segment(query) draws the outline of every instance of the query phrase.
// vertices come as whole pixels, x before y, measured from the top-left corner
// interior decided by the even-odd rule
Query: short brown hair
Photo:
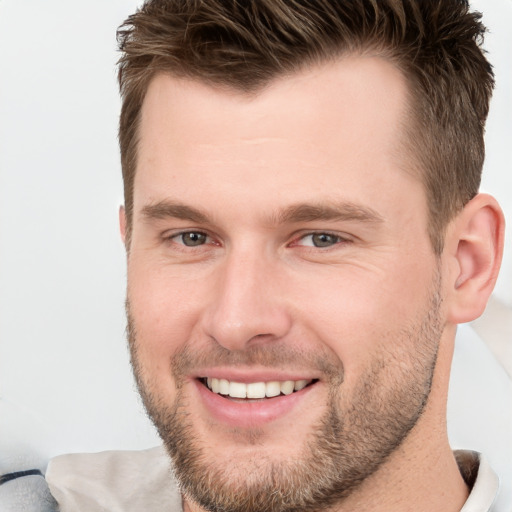
[[[379,55],[393,62],[405,74],[410,86],[410,118],[405,145],[412,157],[412,164],[420,170],[427,196],[430,216],[429,233],[436,254],[442,253],[445,226],[478,191],[484,157],[483,132],[494,82],[492,69],[481,48],[485,28],[479,13],[471,12],[465,0],[258,0],[247,2],[240,0],[147,0],[139,10],[125,21],[118,31],[119,46],[122,53],[119,63],[119,79],[122,101],[119,134],[128,232],[132,221],[134,179],[137,161],[138,129],[141,109],[149,83],[155,74],[163,72],[212,84],[226,86],[245,93],[256,92],[274,78],[350,53]]]

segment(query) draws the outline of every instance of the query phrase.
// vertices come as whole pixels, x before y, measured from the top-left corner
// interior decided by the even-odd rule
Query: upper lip
[[[237,368],[210,368],[199,371],[192,378],[215,378],[242,383],[267,382],[275,381],[282,382],[287,381],[310,380],[318,380],[320,376],[309,371],[291,371],[269,370],[260,370]]]

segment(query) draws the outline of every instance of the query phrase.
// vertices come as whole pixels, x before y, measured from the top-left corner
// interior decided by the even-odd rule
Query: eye
[[[347,241],[346,239],[338,235],[333,234],[324,232],[320,232],[316,233],[311,233],[306,235],[302,237],[298,240],[297,245],[305,246],[309,247],[326,248]]]
[[[173,236],[170,239],[176,243],[184,245],[188,247],[194,247],[203,245],[210,242],[210,237],[206,234],[202,232],[190,231],[188,232],[183,232]]]

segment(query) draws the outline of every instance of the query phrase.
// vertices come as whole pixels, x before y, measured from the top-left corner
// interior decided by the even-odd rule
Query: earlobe
[[[121,237],[124,245],[126,246],[126,215],[124,206],[121,205],[119,208],[119,225]]]
[[[502,211],[497,202],[493,197],[486,194],[479,194],[471,200],[453,222],[447,235],[450,237],[449,246],[451,250],[449,257],[453,259],[455,264],[451,266],[453,270],[449,277],[449,321],[456,324],[472,321],[482,314],[495,284],[501,263],[504,240],[504,217]]]

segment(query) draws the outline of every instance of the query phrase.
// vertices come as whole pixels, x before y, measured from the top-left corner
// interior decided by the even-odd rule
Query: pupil
[[[197,246],[205,243],[206,237],[206,235],[202,233],[194,232],[190,232],[192,233],[187,233],[183,235],[182,236],[183,243],[187,246]]]
[[[320,233],[318,234],[314,234],[312,238],[312,239],[314,246],[319,247],[326,247],[332,245],[337,242],[336,241],[336,237],[332,235],[324,233]]]

